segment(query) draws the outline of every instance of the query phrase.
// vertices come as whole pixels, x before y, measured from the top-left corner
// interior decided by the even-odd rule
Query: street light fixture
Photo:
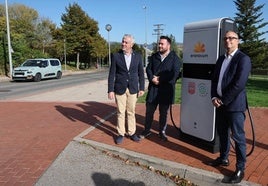
[[[109,68],[111,64],[111,57],[110,44],[109,32],[111,31],[112,27],[110,24],[106,24],[105,28],[108,32],[108,46],[109,50],[108,54],[109,60]]]

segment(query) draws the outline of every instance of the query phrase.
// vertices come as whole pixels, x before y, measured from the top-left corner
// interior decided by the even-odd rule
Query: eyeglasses
[[[226,41],[227,39],[231,41],[235,39],[239,39],[236,37],[225,37],[222,39]]]

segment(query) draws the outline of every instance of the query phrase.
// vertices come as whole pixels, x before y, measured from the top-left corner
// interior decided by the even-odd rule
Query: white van
[[[41,58],[38,58],[34,59],[27,59],[21,66],[14,68],[12,75],[12,80],[16,81],[25,80],[31,80],[37,82],[38,82],[43,79],[47,79],[52,78],[61,79],[62,75],[62,72],[61,63],[58,59],[52,58],[47,59]]]

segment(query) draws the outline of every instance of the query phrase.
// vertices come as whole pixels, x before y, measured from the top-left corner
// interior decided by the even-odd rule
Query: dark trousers
[[[244,112],[230,112],[226,111],[223,109],[219,108],[218,110],[217,108],[216,118],[216,122],[217,130],[219,135],[220,143],[220,157],[223,159],[228,159],[230,148],[230,135],[232,135],[232,139],[233,139],[235,143],[236,161],[236,169],[244,171],[245,167],[246,159],[246,141],[244,128],[245,114]]]
[[[145,131],[149,132],[152,126],[152,124],[154,116],[155,111],[158,105],[159,109],[159,132],[165,132],[165,131],[167,127],[167,116],[168,110],[170,105],[168,104],[164,104],[146,103],[146,108],[145,125]]]

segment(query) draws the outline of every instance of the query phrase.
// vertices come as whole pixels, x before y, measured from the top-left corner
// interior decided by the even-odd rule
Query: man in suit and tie
[[[134,44],[134,39],[132,35],[124,34],[122,41],[122,48],[119,52],[112,55],[111,65],[110,67],[108,79],[108,99],[115,99],[117,106],[117,127],[118,135],[115,140],[116,144],[121,144],[126,133],[133,141],[137,142],[140,140],[136,133],[136,126],[135,109],[136,105],[137,97],[142,96],[144,93],[145,82],[144,73],[144,68],[141,54],[135,52],[132,48]],[[126,112],[127,114],[127,132],[125,127]]]
[[[225,35],[224,40],[226,51],[225,55],[218,57],[212,78],[211,93],[212,103],[216,108],[216,125],[220,141],[220,156],[209,164],[212,166],[229,166],[229,161],[228,159],[230,147],[230,130],[235,143],[236,163],[236,169],[233,175],[228,179],[221,180],[226,183],[240,183],[244,176],[246,157],[246,141],[244,128],[245,112],[247,108],[246,85],[251,69],[251,61],[248,56],[238,49],[239,41],[238,34],[232,31],[228,31]]]
[[[146,69],[147,76],[149,81],[148,92],[146,99],[145,127],[143,132],[140,134],[140,138],[144,138],[149,137],[155,111],[158,105],[159,113],[159,136],[163,141],[167,141],[166,131],[167,125],[167,115],[170,105],[174,103],[175,95],[175,83],[179,76],[181,65],[182,64],[179,58],[175,52],[171,50],[171,39],[166,36],[161,36],[159,40],[158,45],[159,50],[150,57],[149,63]]]

